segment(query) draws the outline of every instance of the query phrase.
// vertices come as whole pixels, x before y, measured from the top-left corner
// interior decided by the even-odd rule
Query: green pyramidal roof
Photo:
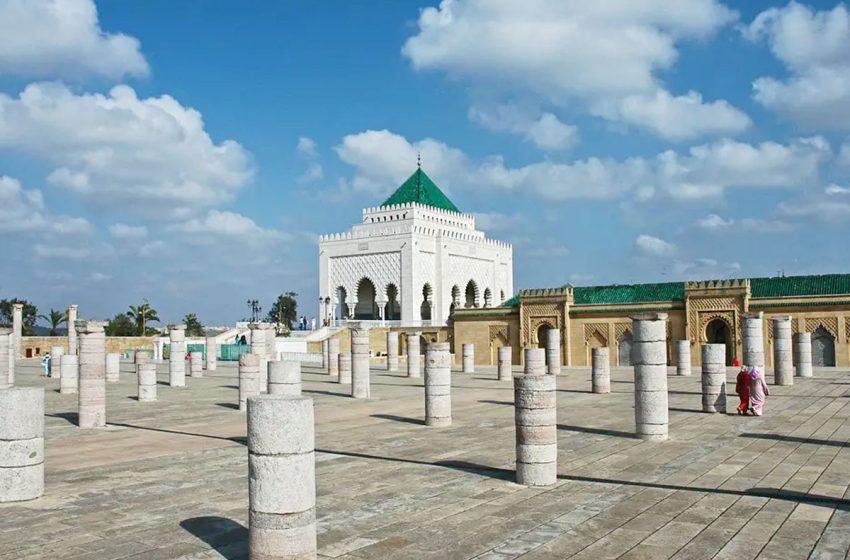
[[[417,169],[381,206],[398,205],[412,203],[416,203],[454,212],[461,212],[428,176],[421,168]]]

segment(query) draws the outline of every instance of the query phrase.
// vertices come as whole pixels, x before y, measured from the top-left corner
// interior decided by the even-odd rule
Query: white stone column
[[[80,428],[106,427],[105,335],[104,331],[107,321],[78,321],[75,325],[79,339],[79,376],[78,399],[78,424]]]
[[[339,358],[338,360],[340,343],[339,338],[328,338],[328,373],[333,378],[338,379],[339,375]]]
[[[608,347],[600,347],[596,348],[592,348],[592,366],[591,377],[592,393],[599,394],[605,394],[610,393],[610,351]]]
[[[322,369],[328,370],[329,366],[329,342],[327,338],[321,342],[322,350]]]
[[[0,335],[1,336],[6,339],[6,345],[8,349],[6,363],[6,377],[8,385],[14,386],[15,382],[15,361],[14,336],[12,329],[8,329],[8,334],[4,335]]]
[[[474,373],[475,369],[475,360],[474,353],[475,351],[474,344],[470,343],[464,343],[462,346],[462,373]],[[426,355],[427,353],[427,347],[426,349]]]
[[[269,394],[276,395],[280,395],[297,396],[301,395],[301,363],[297,361],[273,361],[269,363]]]
[[[13,351],[12,344],[12,329],[0,327],[0,390],[14,385],[14,379],[13,374],[10,370],[10,356]]]
[[[0,503],[24,501],[36,499],[44,494],[44,389],[34,387],[9,387],[0,390]],[[4,513],[5,519],[12,519],[13,513]]]
[[[157,400],[157,366],[155,362],[137,363],[138,391],[137,395],[139,402],[152,402]]]
[[[78,312],[78,305],[69,305],[67,312],[67,320],[66,322],[68,334],[68,354],[77,355],[78,351],[77,336],[75,328]]]
[[[516,448],[516,482],[528,486],[548,486],[557,483],[557,441],[556,376],[547,374],[544,348],[525,349],[525,374],[513,376],[514,388]]]
[[[557,328],[548,328],[546,338],[546,350],[547,374],[560,375],[562,364],[561,341],[560,332]]]
[[[503,346],[498,348],[497,352],[498,364],[498,381],[509,381],[513,379],[512,362],[512,346]]]
[[[797,359],[796,370],[797,377],[812,377],[813,373],[811,337],[811,333],[808,332],[796,333],[795,345]]]
[[[217,360],[219,351],[219,347],[215,337],[207,337],[205,347],[206,356],[205,358],[207,371],[215,371],[217,368]]]
[[[407,377],[412,378],[418,378],[421,376],[420,367],[420,342],[421,332],[413,332],[411,333],[407,333]]]
[[[763,318],[763,312],[756,313],[744,313],[742,319],[742,328],[743,364],[747,366],[760,366],[763,368],[765,364],[764,353]]]
[[[12,319],[13,325],[13,355],[15,359],[19,359],[23,357],[22,348],[22,331],[23,325],[22,320],[23,308],[23,304],[19,303],[13,303],[13,315]]]
[[[118,382],[120,378],[120,353],[107,353],[105,357],[105,375],[106,381],[111,383]]]
[[[186,352],[185,333],[186,325],[175,325],[170,328],[169,333],[170,344],[169,363],[169,385],[172,387],[185,387],[185,356]]]
[[[339,374],[338,378],[338,382],[342,384],[351,384],[352,378],[352,357],[350,352],[341,352],[338,356],[338,370]]]
[[[260,392],[267,392],[268,386],[268,365],[270,352],[268,330],[274,327],[268,323],[253,323],[249,325],[251,332],[251,353],[259,357],[259,386]]]
[[[726,344],[704,344],[702,348],[702,404],[703,412],[710,413],[726,413],[727,408],[726,403],[727,392],[726,387]]]
[[[313,402],[310,398],[279,395],[266,395],[251,398],[248,403],[247,426],[249,459],[249,558],[257,560],[289,560],[316,558],[317,547],[315,509],[316,497],[315,468],[315,447]]]
[[[50,363],[50,377],[58,379],[60,376],[60,372],[61,356],[64,355],[64,347],[60,346],[53,346],[50,351],[51,358]]]
[[[399,363],[399,331],[387,331],[387,367],[388,371],[398,371]]]
[[[426,346],[424,379],[425,391],[425,421],[427,426],[438,427],[450,426],[452,422],[451,395],[451,361],[449,343],[431,343]]]
[[[351,396],[355,398],[370,398],[369,335],[369,328],[361,323],[353,323],[351,328],[352,379],[351,390]]]
[[[260,373],[260,358],[255,354],[250,354],[244,354],[240,356],[238,373],[239,377],[239,410],[243,411],[247,410],[247,402],[249,397],[260,395],[260,387],[259,383]]]
[[[679,340],[677,343],[677,376],[691,376],[692,372],[691,359],[691,349],[689,340]]]
[[[164,346],[165,342],[162,338],[158,338],[155,343],[154,360],[158,361],[163,360],[164,352]]]
[[[633,342],[632,355],[634,359],[635,385],[635,408],[636,436],[641,439],[655,441],[666,440],[668,436],[668,405],[666,349],[666,327],[667,313],[648,313],[633,316]]]
[[[277,338],[276,328],[274,324],[269,324],[268,329],[265,331],[267,339],[267,356],[270,361],[276,361],[279,359],[278,356],[276,340]]]
[[[194,351],[189,353],[190,369],[190,376],[194,378],[203,378],[203,353],[199,351]]]
[[[794,380],[792,325],[790,316],[773,317],[774,346],[773,355],[774,381],[776,385],[787,386],[793,385],[793,378]]]
[[[60,359],[60,394],[78,394],[79,372],[79,357],[75,354],[64,354]]]

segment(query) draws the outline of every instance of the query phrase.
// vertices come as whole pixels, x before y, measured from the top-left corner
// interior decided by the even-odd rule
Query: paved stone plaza
[[[590,368],[566,369],[558,379],[558,485],[531,489],[514,484],[514,414],[511,382],[497,382],[495,368],[478,367],[475,374],[453,374],[453,424],[445,429],[424,427],[423,381],[372,369],[371,400],[350,399],[347,386],[337,385],[316,369],[304,367],[304,394],[315,399],[319,558],[547,559],[552,558],[845,558],[850,548],[850,397],[850,370],[815,369],[813,378],[795,378],[793,387],[772,387],[764,418],[701,414],[700,376],[677,377],[669,373],[670,440],[662,443],[634,440],[632,369],[612,369],[610,394],[590,394]],[[18,384],[46,386],[46,493],[37,501],[0,505],[0,559],[235,559],[247,557],[248,488],[245,414],[238,411],[237,369],[229,362],[180,388],[167,387],[167,363],[159,366],[158,402],[138,403],[133,365],[122,361],[120,382],[107,384],[107,428],[80,430],[76,425],[77,396],[58,394],[58,380],[39,377],[35,362],[18,362]],[[737,404],[731,383],[730,411]]]

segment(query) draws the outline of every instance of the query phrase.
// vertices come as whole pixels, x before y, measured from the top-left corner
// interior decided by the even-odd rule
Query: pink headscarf
[[[749,375],[750,379],[755,380],[760,378],[763,376],[763,372],[759,366],[753,366],[750,370]]]

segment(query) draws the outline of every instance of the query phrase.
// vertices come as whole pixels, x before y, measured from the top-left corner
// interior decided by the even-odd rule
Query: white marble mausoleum
[[[491,307],[499,305],[513,294],[512,248],[510,244],[490,239],[475,227],[475,216],[460,211],[419,167],[415,172],[380,206],[363,209],[361,223],[354,225],[348,232],[321,236],[319,243],[320,291],[320,314],[328,323],[349,320],[374,321],[406,325],[443,325],[454,307]]]

